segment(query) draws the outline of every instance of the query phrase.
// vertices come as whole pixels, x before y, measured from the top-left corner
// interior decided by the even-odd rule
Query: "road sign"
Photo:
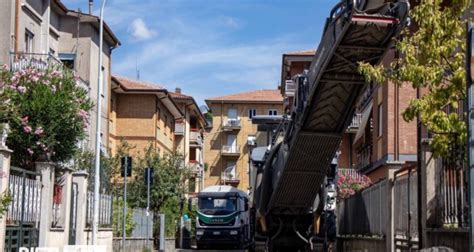
[[[127,176],[127,177],[131,177],[132,171],[132,158],[128,156],[126,156],[121,158],[121,177],[125,177],[125,173]]]
[[[145,169],[145,173],[144,177],[145,181],[144,180],[145,184],[147,184],[152,185],[153,183],[153,179],[154,169],[150,167],[149,167]]]

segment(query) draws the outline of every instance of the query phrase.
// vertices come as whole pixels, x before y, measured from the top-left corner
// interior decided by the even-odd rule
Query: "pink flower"
[[[24,94],[26,91],[26,87],[22,86],[18,86],[17,89],[18,92],[22,94]]]
[[[55,70],[51,72],[51,76],[54,77],[62,77],[62,72],[57,70]]]
[[[30,80],[34,82],[37,82],[39,79],[40,78],[36,75],[32,75],[34,76],[30,76]]]
[[[29,126],[24,126],[23,129],[25,133],[29,133],[28,134],[32,132],[32,128]]]
[[[35,134],[38,135],[42,135],[44,133],[44,129],[41,127],[37,127],[35,131]]]
[[[3,64],[1,68],[3,69],[1,70],[8,70],[8,65],[7,64]]]
[[[28,148],[27,151],[29,154],[29,155],[33,155],[34,153],[34,151],[32,149]]]

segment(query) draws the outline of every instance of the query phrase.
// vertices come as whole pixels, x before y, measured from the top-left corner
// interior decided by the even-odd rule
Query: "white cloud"
[[[233,17],[227,16],[228,17],[223,17],[223,24],[228,27],[233,28],[239,28],[240,26],[240,21],[237,19]]]
[[[135,41],[141,41],[150,39],[156,36],[157,32],[149,28],[146,24],[143,19],[139,18],[135,18],[131,23],[128,29],[128,31],[132,36]]]

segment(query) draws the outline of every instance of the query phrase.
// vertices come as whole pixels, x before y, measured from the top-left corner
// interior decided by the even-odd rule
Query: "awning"
[[[358,130],[354,139],[353,142],[354,144],[358,140],[364,135],[367,124],[371,114],[372,113],[373,101],[370,101],[370,102],[364,111],[363,114]]]

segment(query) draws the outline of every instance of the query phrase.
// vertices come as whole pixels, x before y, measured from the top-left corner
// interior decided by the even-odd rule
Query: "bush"
[[[0,99],[8,105],[0,107],[0,122],[8,123],[10,127],[10,133],[6,144],[14,151],[12,155],[12,164],[26,168],[33,168],[36,161],[52,161],[58,163],[67,162],[73,157],[77,150],[77,143],[85,137],[85,130],[88,126],[90,113],[93,106],[88,97],[87,91],[77,85],[77,79],[71,71],[51,68],[46,70],[31,68],[15,72],[11,72],[4,67],[0,69],[0,84],[1,90]]]

